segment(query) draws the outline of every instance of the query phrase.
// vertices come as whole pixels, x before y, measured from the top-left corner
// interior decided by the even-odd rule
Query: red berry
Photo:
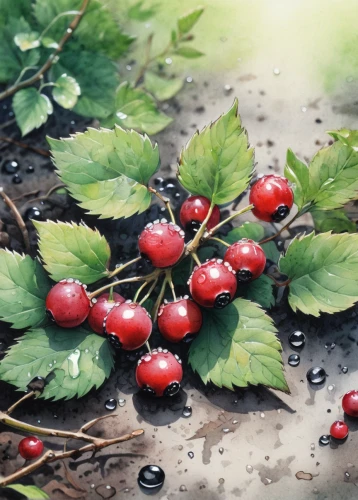
[[[258,219],[269,222],[279,222],[287,217],[292,207],[294,198],[293,193],[286,178],[274,175],[265,175],[255,182],[251,189],[249,199],[250,203],[254,205],[252,212]]]
[[[203,307],[208,307],[223,308],[232,300],[236,292],[237,286],[237,282],[235,272],[227,261],[225,263],[220,259],[212,259],[199,266],[195,267],[193,272],[188,282],[191,294],[194,300]]]
[[[341,440],[346,438],[348,436],[349,430],[347,425],[344,421],[338,420],[331,425],[330,430],[330,434],[333,438]]]
[[[122,303],[126,300],[119,294],[113,291],[113,300],[109,301],[109,293],[105,293],[101,295],[98,299],[93,299],[92,302],[95,301],[92,307],[88,316],[88,321],[89,325],[93,331],[99,334],[104,334],[104,320],[107,315],[109,311],[113,307],[115,303]]]
[[[161,305],[158,314],[158,328],[163,337],[172,342],[179,342],[188,336],[191,336],[198,333],[202,325],[202,312],[196,303],[187,298],[183,298],[176,301]]]
[[[344,395],[342,401],[342,407],[345,413],[350,416],[353,417],[358,417],[358,391],[354,390],[351,390]]]
[[[158,348],[149,353],[142,356],[138,363],[136,370],[136,378],[138,386],[147,393],[158,397],[163,396],[172,396],[179,391],[183,373],[181,361],[177,355],[175,356],[166,349]]]
[[[211,204],[210,200],[202,196],[190,196],[182,205],[180,211],[180,221],[182,226],[187,230],[196,232],[207,215]],[[220,209],[215,205],[211,215],[206,226],[209,231],[218,224],[220,220]]]
[[[266,257],[264,252],[260,246],[252,240],[248,239],[243,239],[231,245],[226,252],[224,257],[224,261],[229,263],[235,271],[239,281],[246,282],[256,279],[263,273],[266,263]]]
[[[152,330],[152,322],[148,313],[145,308],[136,303],[129,301],[122,303],[115,303],[105,319],[105,332],[109,335],[109,340],[114,347],[126,350],[134,350],[142,346],[148,339]]]
[[[21,456],[22,457],[27,460],[37,459],[42,454],[44,447],[43,442],[35,436],[28,436],[20,441],[18,446],[18,450]]]
[[[70,328],[78,326],[85,321],[90,311],[91,304],[88,296],[86,292],[86,285],[83,285],[77,280],[70,279],[62,280],[53,287],[48,294],[46,300],[46,310],[54,321],[60,326],[64,328]]]
[[[139,238],[139,250],[141,254],[145,259],[149,260],[154,267],[161,268],[172,266],[178,261],[182,254],[184,249],[184,232],[176,225],[172,223],[168,223],[164,218],[160,221],[158,220],[153,223],[149,223],[142,232]]]

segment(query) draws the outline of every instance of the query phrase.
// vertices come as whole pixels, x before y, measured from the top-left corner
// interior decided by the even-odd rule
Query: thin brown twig
[[[66,185],[62,183],[60,183],[51,187],[45,195],[36,197],[32,199],[26,201],[24,205],[28,203],[32,203],[38,201],[44,201],[48,199],[50,195],[54,193],[56,191],[61,188],[66,188]]]
[[[15,205],[12,201],[6,194],[3,189],[3,187],[0,187],[0,195],[14,216],[22,234],[26,249],[29,253],[31,249],[30,244],[29,235],[24,221],[21,215]]]
[[[15,198],[12,198],[12,201],[15,202],[20,201],[20,200],[29,196],[35,196],[39,194],[40,190],[38,189],[36,190],[24,193]]]
[[[283,232],[288,229],[295,220],[301,216],[301,214],[299,211],[293,218],[276,233],[275,234],[270,236],[259,242],[260,245],[264,244],[270,241],[271,241],[277,237]]]
[[[16,140],[9,137],[0,136],[0,141],[15,145],[21,148],[29,150],[43,156],[50,157],[50,152],[41,148],[38,148],[27,144]]]
[[[56,49],[48,58],[41,68],[31,77],[25,80],[19,82],[11,86],[6,90],[0,94],[0,101],[11,95],[22,89],[30,86],[42,79],[45,72],[49,70],[54,62],[56,61],[56,57],[63,49],[66,43],[70,38],[80,22],[84,14],[90,0],[84,0],[78,14],[73,18],[66,31],[59,43]]]
[[[8,409],[5,413],[8,415],[9,415],[24,401],[31,398],[35,395],[35,391],[32,391],[26,394],[12,405]]]

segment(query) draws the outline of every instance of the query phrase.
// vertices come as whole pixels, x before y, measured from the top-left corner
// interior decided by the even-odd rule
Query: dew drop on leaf
[[[80,357],[81,353],[79,349],[77,349],[67,358],[68,362],[68,367],[69,375],[74,379],[78,377],[80,375],[79,362]]]

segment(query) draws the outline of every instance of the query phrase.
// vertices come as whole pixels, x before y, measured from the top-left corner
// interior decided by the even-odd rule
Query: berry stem
[[[108,284],[96,290],[88,295],[90,300],[103,292],[116,286],[120,284],[134,282],[146,280],[146,277],[135,276],[135,277],[125,279],[116,281]]]
[[[273,240],[277,237],[283,232],[289,228],[293,222],[299,218],[302,214],[302,213],[300,210],[290,221],[281,228],[278,232],[271,236],[259,242],[260,245],[262,245],[268,242]]]
[[[141,259],[141,256],[139,256],[135,258],[120,266],[110,273],[108,276],[109,279],[112,278],[117,275],[121,272],[127,267],[137,262]]]
[[[201,264],[200,260],[196,252],[193,251],[191,254],[191,255],[192,258],[199,267]]]
[[[138,289],[135,294],[133,300],[133,302],[137,302],[138,300],[138,298],[141,292],[149,283],[148,281],[145,281]]]
[[[108,302],[112,302],[114,301],[113,296],[113,288],[114,287],[110,288],[108,299]]]
[[[153,324],[157,319],[157,318],[159,307],[163,300],[167,283],[167,276],[165,276],[163,281],[162,286],[156,301],[153,307],[152,312]]]
[[[215,205],[212,201],[211,204],[207,214],[205,218],[195,236],[191,242],[187,245],[186,251],[190,253],[196,250],[199,245],[202,238],[205,232],[207,223],[209,220],[212,214]]]
[[[139,303],[141,305],[147,300],[155,288],[157,284],[158,280],[158,279],[159,278],[155,279],[147,293],[141,300]]]
[[[176,295],[175,290],[174,284],[172,278],[172,269],[170,268],[166,270],[166,279],[169,285],[170,286],[174,301],[178,300],[177,299]]]
[[[209,233],[209,237],[211,237],[211,235],[216,233],[220,228],[235,218],[247,212],[253,210],[254,206],[255,205],[251,204],[246,207],[240,210],[235,212],[227,218],[219,223],[215,227],[211,229]]]
[[[174,215],[171,207],[169,198],[165,197],[162,196],[158,191],[151,187],[149,187],[148,190],[160,199],[165,205],[169,213],[171,220],[174,224],[176,223]]]
[[[150,345],[148,341],[146,341],[145,344],[147,348],[149,353],[151,354],[151,350]]]
[[[210,240],[212,240],[216,241],[221,244],[227,247],[231,247],[229,246],[231,245],[221,239],[216,237],[211,237]]]

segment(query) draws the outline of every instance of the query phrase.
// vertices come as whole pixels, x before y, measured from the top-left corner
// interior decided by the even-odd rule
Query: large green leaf
[[[334,233],[348,232],[352,233],[356,232],[357,228],[356,224],[348,218],[344,210],[324,210],[314,209],[310,211],[313,218],[315,229],[320,232],[326,232],[331,231]]]
[[[294,197],[294,201],[298,208],[300,211],[308,201],[310,201],[308,194],[309,190],[309,170],[307,165],[303,162],[295,155],[291,149],[288,149],[287,153],[285,169],[284,173],[286,178],[293,184]]]
[[[178,29],[180,33],[185,34],[189,32],[194,26],[197,22],[201,16],[204,10],[204,7],[199,6],[183,15],[178,19]]]
[[[271,308],[275,303],[275,298],[273,293],[274,283],[269,277],[265,275],[261,275],[258,279],[254,280],[246,285],[239,285],[238,290],[240,295],[247,299],[257,303],[266,309]]]
[[[114,109],[115,93],[118,82],[116,68],[113,62],[103,55],[82,50],[78,52],[69,50],[62,54],[59,62],[51,68],[51,76],[54,82],[64,74],[73,77],[77,82],[81,90],[81,94],[74,108],[75,112],[83,116],[89,117],[104,118],[111,114]]]
[[[109,376],[114,366],[113,355],[110,345],[105,337],[90,332],[80,327],[73,329],[66,329],[55,326],[48,326],[44,328],[37,328],[29,331],[12,346],[0,364],[0,379],[15,386],[20,390],[25,391],[28,384],[36,376],[47,377],[47,383],[41,396],[45,399],[53,398],[53,400],[68,399],[75,397],[82,397],[94,387],[98,389]]]
[[[48,115],[52,114],[53,110],[53,107],[51,102],[47,96],[39,93],[35,86],[20,90],[16,93],[13,99],[13,105],[16,121],[21,130],[23,136],[27,134],[33,130],[38,128],[47,121]]]
[[[5,487],[9,488],[23,495],[29,500],[38,500],[47,499],[51,498],[47,495],[48,494],[36,486],[34,485],[11,484]]]
[[[189,361],[194,371],[198,373],[205,384],[211,382],[220,387],[226,387],[233,390],[234,386],[245,387],[250,384],[254,385],[263,384],[269,387],[288,392],[288,387],[284,375],[281,354],[281,345],[276,335],[277,330],[274,326],[271,318],[256,304],[243,299],[237,299],[223,310],[215,310],[205,313],[203,326],[200,333],[194,340],[190,348]]]
[[[178,174],[179,181],[190,193],[204,196],[210,199],[214,204],[221,204],[230,202],[242,193],[248,185],[252,175],[254,167],[253,149],[249,148],[248,139],[245,131],[242,127],[240,118],[238,114],[238,102],[236,99],[230,110],[216,121],[195,134],[181,153]]]
[[[33,260],[30,256],[26,256],[13,252],[1,249],[0,252],[0,319],[9,323],[16,329],[20,329],[38,325],[46,316],[45,305],[45,301],[47,294],[51,287],[49,279],[37,259]]]
[[[145,74],[145,86],[148,91],[159,101],[164,101],[169,99],[175,96],[181,89],[184,83],[182,78],[174,78],[170,79],[164,78],[152,72],[148,71]]]
[[[98,215],[102,218],[112,218],[128,217],[136,213],[141,213],[149,207],[151,200],[151,195],[147,187],[149,179],[159,169],[159,153],[157,145],[153,146],[147,136],[142,136],[134,131],[126,131],[117,126],[114,130],[100,129],[89,129],[84,133],[78,133],[70,138],[60,140],[48,139],[58,174],[63,182],[67,185],[72,195],[89,214]]]
[[[328,131],[326,132],[334,138],[334,139],[339,141],[346,145],[351,146],[354,150],[358,151],[358,130],[342,129],[339,130],[334,130]]]
[[[353,305],[358,299],[358,234],[348,234],[334,235],[330,233],[323,233],[316,236],[312,233],[308,235],[296,238],[291,242],[285,254],[279,261],[279,270],[291,280],[289,286],[289,303],[294,311],[299,310],[307,314],[319,316],[320,312],[333,313],[347,309]]]
[[[74,78],[64,74],[57,79],[53,88],[52,94],[55,101],[65,109],[71,109],[77,104],[78,97],[81,93],[80,87],[78,83]]]
[[[168,126],[173,120],[165,114],[159,111],[153,98],[147,93],[142,90],[132,88],[128,82],[123,82],[117,90],[115,106],[115,113],[102,122],[103,126],[112,128],[116,124],[126,128],[134,129],[152,135],[158,133]]]
[[[69,277],[80,280],[82,283],[91,284],[108,275],[107,264],[110,258],[110,248],[105,238],[97,230],[93,230],[83,224],[79,225],[72,223],[55,222],[51,221],[43,222],[33,221],[39,235],[39,248],[41,256],[45,264],[44,267],[55,282]]]

